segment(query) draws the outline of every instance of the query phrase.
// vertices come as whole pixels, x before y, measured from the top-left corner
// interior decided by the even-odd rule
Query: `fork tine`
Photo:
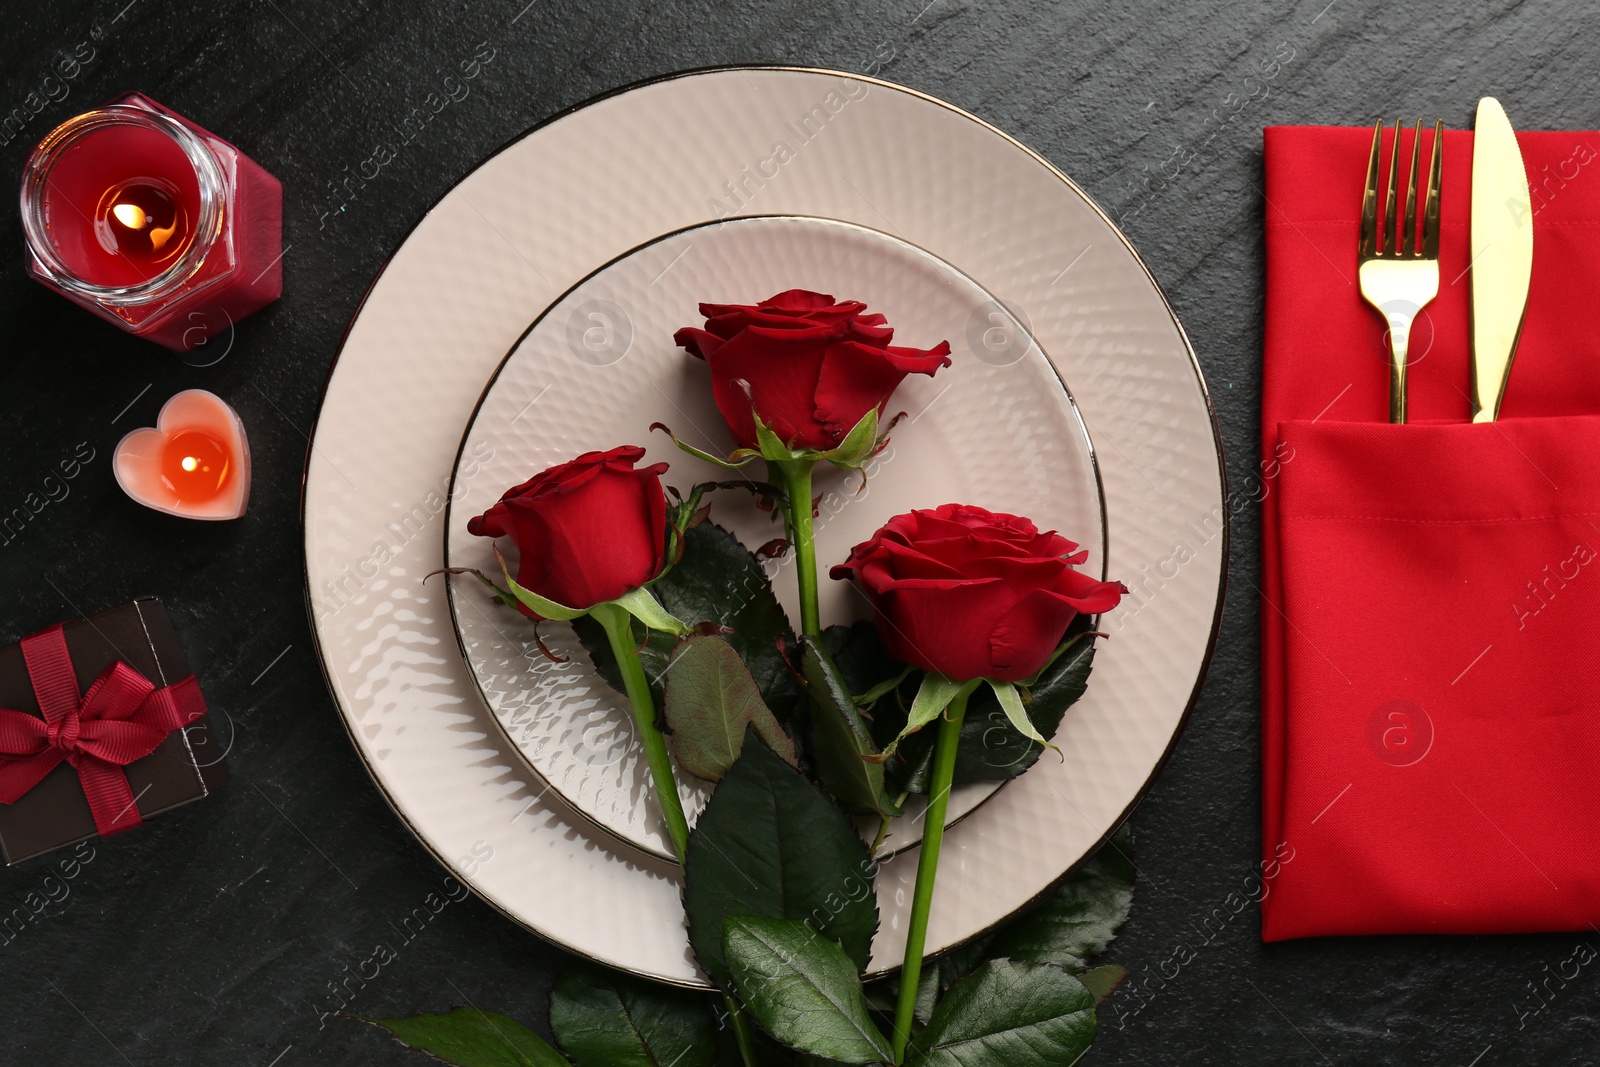
[[[1430,172],[1426,202],[1423,217],[1422,256],[1431,259],[1437,259],[1439,255],[1440,205],[1440,188],[1442,172],[1442,138],[1443,132],[1442,119],[1436,122],[1430,156]]]
[[[1403,216],[1403,228],[1401,251],[1402,255],[1409,258],[1417,253],[1416,238],[1416,230],[1420,206],[1418,193],[1421,135],[1421,122],[1420,117],[1416,122],[1413,134],[1413,149],[1409,172],[1409,177]]]
[[[1399,184],[1399,168],[1401,119],[1397,118],[1394,130],[1394,136],[1391,151],[1390,168],[1385,199],[1385,211],[1382,238],[1385,246],[1384,251],[1387,255],[1398,255],[1397,204],[1397,196]]]
[[[1378,230],[1377,209],[1381,138],[1383,122],[1380,118],[1375,124],[1367,171],[1367,179],[1362,208],[1359,245],[1359,254],[1362,260],[1376,255]]]

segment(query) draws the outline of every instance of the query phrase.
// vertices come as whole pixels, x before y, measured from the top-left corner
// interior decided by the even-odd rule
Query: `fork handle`
[[[1409,336],[1412,323],[1411,317],[1391,314],[1389,318],[1390,331],[1390,404],[1389,423],[1394,424],[1404,424],[1407,420],[1407,370],[1409,347]]]

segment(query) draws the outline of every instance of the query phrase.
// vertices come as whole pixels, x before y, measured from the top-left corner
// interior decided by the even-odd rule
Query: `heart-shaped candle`
[[[193,389],[177,393],[162,406],[155,428],[140,428],[127,434],[116,448],[112,466],[119,485],[134,500],[153,509],[182,517],[206,520],[226,520],[240,517],[246,510],[250,480],[248,444],[242,422],[230,406],[207,390]]]

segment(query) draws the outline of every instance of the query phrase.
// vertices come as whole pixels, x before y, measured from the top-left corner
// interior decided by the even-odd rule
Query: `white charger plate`
[[[444,563],[442,511],[461,432],[488,376],[537,313],[598,266],[657,235],[710,219],[748,213],[815,215],[880,227],[955,264],[1017,310],[1071,387],[1099,452],[1108,524],[1108,573],[1136,591],[1103,623],[1109,632],[1086,694],[1056,737],[1066,759],[1045,759],[947,834],[928,946],[936,952],[981,933],[1049,888],[1120,825],[1163,762],[1198,694],[1220,619],[1227,519],[1219,442],[1199,366],[1169,305],[1129,243],[1075,185],[1040,156],[968,113],[915,91],[853,74],[789,68],[729,68],[667,77],[603,97],[535,128],[472,172],[425,215],[375,281],[353,320],[330,378],[308,456],[303,504],[309,608],[327,682],[357,750],[396,813],[438,859],[505,915],[562,946],[610,965],[680,985],[704,985],[687,946],[675,867],[599,833],[554,798],[505,737],[476,691],[454,637],[443,584],[422,579]],[[876,876],[882,918],[871,965],[875,973],[899,966],[918,849],[886,862]]]
[[[864,302],[896,329],[895,344],[926,348],[949,339],[954,362],[932,378],[913,374],[898,389],[886,414],[907,413],[865,480],[824,465],[817,470],[816,556],[823,574],[895,514],[957,500],[1027,516],[1082,543],[1091,574],[1103,567],[1103,513],[1090,439],[1053,365],[1001,302],[939,258],[877,230],[826,219],[764,215],[709,223],[670,234],[629,252],[578,283],[540,316],[497,369],[463,437],[447,515],[448,565],[496,573],[492,541],[468,533],[467,520],[492,506],[505,489],[580,453],[630,443],[648,446],[644,463],[668,462],[667,482],[680,488],[732,478],[727,471],[687,455],[649,425],[668,422],[683,440],[716,455],[735,447],[712,400],[708,369],[672,342],[678,327],[702,324],[698,303],[752,303],[789,288],[803,288]],[[673,856],[625,698],[601,679],[570,626],[554,623],[540,632],[555,661],[540,649],[525,619],[492,599],[476,578],[453,577],[451,605],[464,654],[485,699],[523,758],[576,810],[624,841],[669,860]],[[753,548],[783,534],[749,493],[724,491],[711,496],[712,518]],[[851,583],[823,580],[819,600],[824,625],[871,618],[870,605]],[[890,855],[921,841],[925,801],[920,796],[896,822],[879,855]],[[952,791],[948,823],[958,822],[997,791],[998,783],[975,783]],[[790,620],[800,617],[790,554],[766,567]],[[679,770],[679,790],[691,824],[710,795],[710,785]],[[860,827],[869,842],[879,827],[871,818]]]

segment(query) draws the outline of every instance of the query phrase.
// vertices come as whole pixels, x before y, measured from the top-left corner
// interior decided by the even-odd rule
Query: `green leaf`
[[[736,989],[749,1010],[766,1030],[792,1049],[850,1064],[876,1064],[893,1057],[887,1040],[872,1021],[855,963],[835,944],[804,923],[794,920],[735,916],[725,920],[726,953]]]
[[[470,1007],[461,1007],[444,1014],[412,1016],[408,1018],[384,1019],[349,1016],[385,1029],[409,1048],[429,1053],[439,1060],[462,1067],[572,1067],[571,1063],[530,1030],[506,1016],[496,1013],[485,1013]]]
[[[1054,888],[1045,898],[1020,913],[995,936],[987,954],[1027,962],[1056,964],[1072,970],[1082,969],[1084,961],[1104,951],[1126,919],[1131,908],[1135,872],[1131,857],[1132,845],[1131,828],[1126,824],[1073,875]]]
[[[524,605],[543,618],[558,621],[574,619],[587,614],[589,609],[574,609],[547,599],[519,585],[511,576],[504,557],[496,546],[495,555],[500,564],[509,591]]]
[[[848,812],[892,817],[900,814],[900,808],[887,793],[881,754],[864,719],[857,708],[835,666],[820,643],[810,636],[802,637],[804,674],[811,700],[810,729],[810,755],[819,780]]]
[[[1078,980],[1055,966],[997,960],[988,962],[953,987],[936,1008],[926,1027],[909,1043],[906,1060],[908,1067],[971,1067],[980,1063],[1010,1067],[1065,1067],[1076,1062],[1093,1041],[1096,1023],[1094,997]]]
[[[981,686],[971,694],[963,724],[954,781],[957,785],[980,781],[1001,781],[1016,777],[1031,767],[1045,749],[1013,728],[990,688]],[[1067,649],[1043,670],[1030,688],[1030,701],[1024,706],[1029,719],[1039,734],[1050,738],[1057,732],[1068,708],[1084,693],[1096,650],[1084,624],[1077,634],[1070,634]],[[933,730],[907,736],[886,768],[896,787],[925,794],[933,746]],[[874,734],[881,741],[887,741],[905,720],[893,701],[882,700],[875,711]]]
[[[680,636],[689,632],[690,628],[667,611],[648,589],[637,588],[610,602],[622,608],[652,631],[657,631]]]
[[[835,625],[825,628],[821,636],[821,644],[837,668],[844,684],[850,693],[859,696],[906,674],[906,667],[892,658],[882,645],[875,624],[869,621],[859,621],[849,625]]]
[[[1128,976],[1130,972],[1125,968],[1114,965],[1105,965],[1082,972],[1077,975],[1078,979],[1093,995],[1097,1006],[1104,1003]]]
[[[960,946],[926,963],[918,986],[917,1019],[926,1023],[936,1000],[983,960],[1003,958],[1062,966],[1071,973],[1082,972],[1086,961],[1104,950],[1129,915],[1134,877],[1131,823],[1125,823],[1108,842],[1068,878],[992,932]],[[1092,980],[1088,971],[1079,976],[1100,997],[1099,987],[1119,968],[1100,968],[1107,973]]]
[[[985,960],[990,938],[980,937],[930,960],[926,960],[919,981],[915,1012],[916,1021],[926,1024],[939,1000],[950,987],[970,973],[977,965]]]
[[[790,765],[799,766],[794,743],[762,700],[751,674],[735,650],[719,636],[694,636],[681,642],[666,675],[664,714],[671,732],[668,741],[680,768],[707,781],[720,781],[741,754],[749,728]]]
[[[879,417],[879,411],[874,406],[864,415],[835,448],[818,454],[817,458],[831,462],[842,468],[849,469],[859,468],[876,451]]]
[[[1022,699],[1014,683],[1006,681],[987,680],[1011,726],[1030,740],[1055,749],[1054,745],[1038,731],[1029,718],[1024,707]]]
[[[734,915],[804,920],[828,939],[838,942],[858,968],[865,968],[879,919],[873,886],[874,868],[866,846],[853,824],[818,788],[763,745],[748,745],[713,793],[689,837],[685,866],[684,906],[688,916],[690,942],[704,970],[725,987],[729,976],[723,953],[723,922]]]
[[[684,558],[649,588],[671,615],[689,625],[710,622],[732,631],[724,635],[749,668],[767,706],[782,719],[799,701],[799,689],[779,649],[780,641],[791,648],[795,637],[760,562],[728,531],[707,521],[686,530]],[[584,617],[572,623],[601,676],[620,692],[624,690],[604,630],[597,621]],[[660,632],[647,632],[640,656],[653,687],[658,708],[663,706],[662,680],[677,642],[673,636]]]
[[[703,996],[610,972],[589,964],[574,962],[563,971],[551,993],[550,1022],[555,1036],[577,1067],[714,1067],[717,1053],[716,1026]]]

